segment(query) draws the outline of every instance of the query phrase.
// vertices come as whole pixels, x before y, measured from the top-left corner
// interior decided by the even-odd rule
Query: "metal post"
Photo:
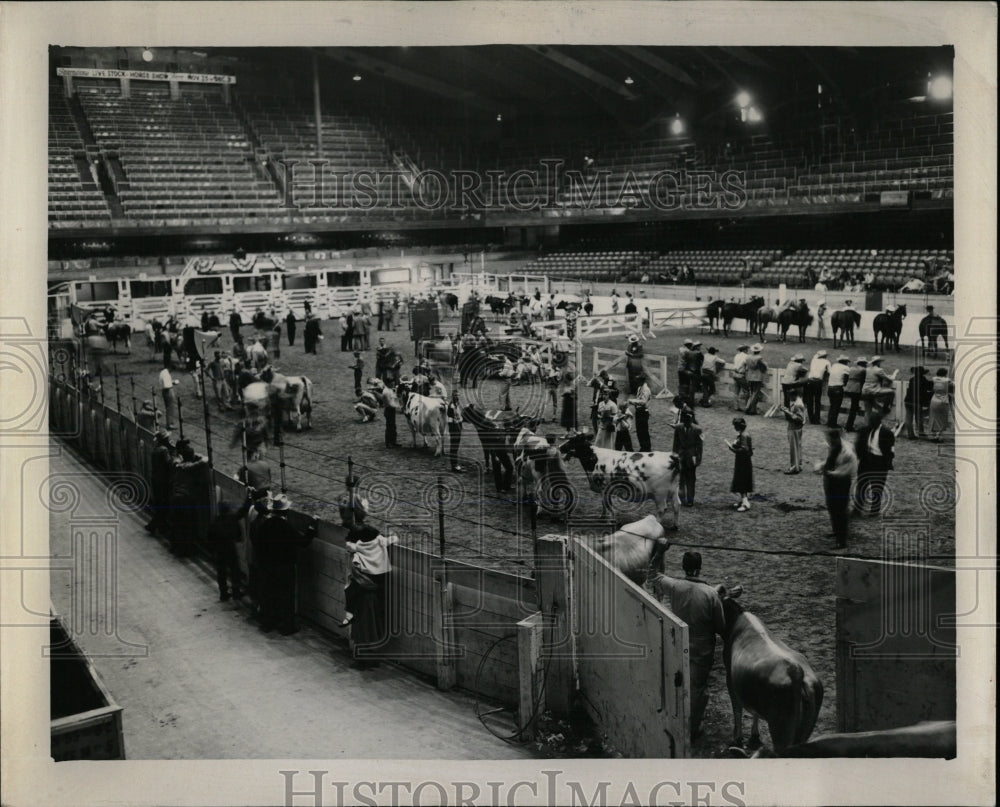
[[[437,481],[438,507],[439,545],[440,558],[444,559],[445,555],[445,532],[444,509],[444,485],[442,476],[439,475]]]
[[[153,415],[154,419],[153,428],[154,432],[158,430],[159,426],[159,414],[156,403],[156,392],[155,387],[151,387],[153,407]]]
[[[177,404],[178,424],[178,431],[180,439],[184,439],[183,421],[182,410],[182,401],[179,396],[175,396]]]
[[[119,416],[122,412],[119,382],[119,376],[117,362],[114,366],[114,370],[115,386],[117,409]]]
[[[207,401],[207,393],[205,389],[205,384],[204,361],[200,362],[200,380],[202,395],[204,419],[204,425],[207,456],[210,468],[213,467],[213,452],[212,447],[209,414],[209,409]]]
[[[283,426],[280,417],[275,426],[275,436],[279,452],[279,465],[281,485],[281,492],[285,494],[287,490],[286,483],[286,477],[284,453],[284,443],[282,431]]]
[[[130,376],[131,396],[133,407],[133,419],[137,424],[137,414],[138,412],[137,401],[135,393],[135,383],[134,376]]]
[[[102,368],[98,367],[98,378],[100,399],[102,406],[104,403],[104,389]]]

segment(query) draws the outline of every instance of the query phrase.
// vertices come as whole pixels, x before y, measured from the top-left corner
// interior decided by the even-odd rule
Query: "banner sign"
[[[112,69],[88,68],[73,68],[59,67],[56,73],[61,76],[99,78],[148,80],[159,81],[174,81],[188,83],[236,84],[236,76],[225,75],[178,73]]]
[[[882,207],[908,207],[910,204],[910,192],[906,190],[898,190],[896,191],[882,191],[880,195],[880,203]]]

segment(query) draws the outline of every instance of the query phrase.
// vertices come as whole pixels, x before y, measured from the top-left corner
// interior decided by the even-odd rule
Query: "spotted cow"
[[[563,455],[579,459],[587,475],[592,490],[603,494],[603,504],[605,512],[610,509],[614,498],[626,498],[631,501],[653,500],[655,504],[660,522],[665,525],[668,509],[673,513],[672,524],[666,529],[677,530],[679,518],[679,480],[680,464],[678,455],[671,452],[632,452],[593,447],[591,434],[581,433],[573,436],[559,447]]]

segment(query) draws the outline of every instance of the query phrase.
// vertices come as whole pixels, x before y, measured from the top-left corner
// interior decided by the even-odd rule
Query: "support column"
[[[517,624],[519,695],[519,712],[518,723],[522,728],[521,740],[534,740],[538,716],[546,709],[545,688],[545,676],[543,658],[544,627],[542,613],[536,612]]]
[[[543,623],[543,655],[548,671],[546,679],[546,704],[551,711],[564,714],[570,711],[575,696],[574,653],[572,595],[568,550],[566,538],[560,535],[545,535],[535,542],[535,577]]]

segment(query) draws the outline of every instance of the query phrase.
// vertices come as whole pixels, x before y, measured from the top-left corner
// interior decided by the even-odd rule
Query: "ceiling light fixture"
[[[744,108],[749,107],[752,101],[752,98],[748,92],[744,91],[740,91],[736,97],[736,102],[740,108]]]
[[[362,80],[362,76],[359,74],[354,74],[353,77],[353,81],[358,82]]]
[[[627,76],[624,80],[625,85],[630,85],[634,84],[634,81],[631,76]]]
[[[143,49],[141,56],[142,60],[148,63],[153,61],[154,57],[154,54],[148,47]]]

